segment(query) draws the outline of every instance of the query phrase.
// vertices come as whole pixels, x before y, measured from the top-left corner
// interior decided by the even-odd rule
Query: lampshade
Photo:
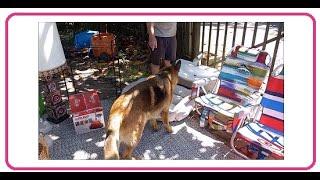
[[[60,38],[58,31],[57,26],[55,22],[42,22],[40,23],[39,24],[39,49],[38,47],[39,53],[38,67],[39,75],[40,77],[44,77],[48,76],[53,75],[62,71],[66,68],[67,68],[66,61]]]

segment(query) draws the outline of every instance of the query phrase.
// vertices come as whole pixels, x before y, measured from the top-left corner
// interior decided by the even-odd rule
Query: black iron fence
[[[277,56],[281,61],[283,57],[278,57],[279,45],[284,36],[284,22],[256,22],[252,23],[246,22],[204,22],[202,23],[193,23],[194,26],[198,26],[202,31],[198,34],[193,32],[194,35],[199,37],[200,41],[199,43],[200,45],[199,51],[206,54],[207,65],[209,65],[210,56],[213,56],[213,62],[217,64],[217,61],[224,61],[226,53],[230,50],[236,45],[243,45],[248,47],[252,47],[265,50],[269,45],[268,52],[272,57],[272,62],[271,69],[273,69]],[[259,29],[259,42],[257,37]],[[213,47],[212,42],[216,42]],[[197,49],[197,45],[193,48]],[[250,32],[247,31],[250,27]],[[272,32],[269,30],[272,29]],[[220,52],[218,51],[220,48]],[[195,50],[196,54],[197,50]]]

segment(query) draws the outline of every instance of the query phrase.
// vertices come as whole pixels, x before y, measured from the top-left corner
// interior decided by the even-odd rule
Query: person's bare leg
[[[152,74],[156,74],[159,73],[160,66],[159,65],[155,65],[151,63],[151,72]]]
[[[165,67],[167,67],[171,66],[171,62],[168,60],[164,60]]]

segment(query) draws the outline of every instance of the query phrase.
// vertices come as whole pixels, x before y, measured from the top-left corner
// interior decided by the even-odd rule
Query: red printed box
[[[70,106],[73,117],[73,121],[75,129],[77,133],[77,134],[81,134],[89,132],[93,130],[102,128],[105,126],[103,112],[103,108],[100,101],[99,97],[96,91],[91,91],[93,92],[88,92],[80,93],[73,95],[70,96],[69,99]]]

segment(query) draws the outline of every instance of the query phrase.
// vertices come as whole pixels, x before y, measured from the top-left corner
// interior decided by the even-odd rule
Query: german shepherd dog
[[[134,159],[132,156],[133,151],[139,143],[145,126],[150,119],[152,129],[158,130],[157,122],[155,118],[159,117],[161,113],[162,121],[167,132],[172,133],[172,128],[169,123],[168,117],[169,107],[172,102],[173,93],[178,82],[178,74],[181,65],[181,61],[177,61],[174,65],[162,69],[159,74],[150,76],[145,81],[141,82],[117,98],[111,107],[108,124],[106,127],[106,138],[104,146],[104,155],[105,159],[120,159],[119,150],[120,144],[124,145],[124,150],[121,156],[121,159]]]
[[[38,158],[41,160],[49,160],[50,158],[49,154],[49,150],[48,145],[45,139],[45,137],[43,133],[41,133],[39,134],[38,149]]]

